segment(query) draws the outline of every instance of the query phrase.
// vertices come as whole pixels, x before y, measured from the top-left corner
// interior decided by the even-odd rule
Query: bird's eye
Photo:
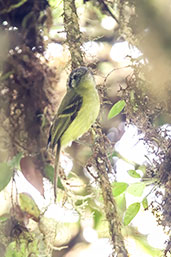
[[[77,80],[78,78],[78,74],[74,74],[72,78],[73,80]]]
[[[69,83],[68,84],[70,88],[72,88],[76,86],[76,82],[78,78],[78,76],[76,74],[74,75],[73,76],[69,78]]]
[[[84,74],[87,72],[87,68],[85,67],[79,67],[81,68],[76,68],[76,69],[72,71],[69,77],[68,84],[69,87],[72,88],[77,87],[78,84],[79,86],[79,82]]]
[[[77,84],[79,80],[79,76],[80,78],[79,74],[76,74],[76,73],[72,75],[69,80],[69,87],[70,87],[74,88]]]

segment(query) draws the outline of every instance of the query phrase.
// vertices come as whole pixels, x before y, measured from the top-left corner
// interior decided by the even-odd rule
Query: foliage
[[[129,206],[128,207],[125,214],[124,219],[124,225],[128,225],[131,221],[136,215],[138,213],[140,209],[140,203],[136,202],[134,203]]]
[[[53,219],[45,217],[46,209],[39,208],[39,201],[28,194],[15,191],[15,180],[16,170],[21,170],[25,178],[38,190],[42,197],[46,198],[46,194],[50,189],[43,188],[46,178],[53,183],[54,179],[54,154],[46,150],[49,127],[59,104],[69,70],[69,66],[73,68],[84,64],[94,71],[101,100],[101,112],[97,123],[93,127],[93,133],[88,133],[70,148],[69,153],[74,159],[72,175],[66,176],[67,164],[61,163],[60,178],[58,185],[58,202],[64,207],[68,206],[83,218],[89,216],[92,222],[92,226],[102,238],[107,229],[106,236],[110,238],[115,251],[121,252],[124,256],[128,255],[124,242],[125,234],[132,237],[153,256],[159,256],[160,252],[150,247],[147,241],[147,237],[134,230],[132,225],[137,214],[142,215],[141,209],[152,210],[158,221],[166,230],[170,225],[170,176],[171,144],[170,133],[166,126],[170,123],[171,111],[170,102],[171,98],[170,89],[171,74],[170,69],[170,57],[171,53],[170,42],[171,38],[169,26],[171,20],[167,1],[127,1],[87,0],[83,1],[57,0],[42,1],[24,0],[14,2],[10,0],[6,1],[0,0],[0,37],[4,39],[8,33],[8,39],[4,45],[0,44],[0,53],[3,57],[0,63],[0,108],[0,121],[2,125],[0,148],[0,155],[2,159],[0,163],[0,190],[2,194],[8,190],[7,186],[13,177],[12,188],[9,194],[9,208],[4,209],[9,213],[0,216],[0,222],[2,245],[7,249],[4,256],[51,256],[54,245],[61,245],[60,241],[54,242],[55,234],[65,239],[61,246],[75,242],[74,237],[79,238],[83,228],[81,219],[76,222],[77,226],[66,232],[68,239],[61,233],[65,234],[65,226],[60,230],[64,222],[55,220],[61,210],[53,211]],[[137,127],[139,136],[148,149],[146,161],[141,165],[123,157],[117,150],[116,144],[121,138],[124,132],[119,125],[123,121]],[[110,48],[120,42],[128,42],[131,48],[136,46],[141,55],[137,58],[129,57],[129,65],[112,60]],[[125,162],[132,166],[126,171],[133,182],[117,180],[117,172],[115,168],[116,160]],[[62,48],[56,48],[53,54],[58,57],[46,58],[45,49],[53,44]],[[34,157],[34,162],[30,161],[26,169],[20,167],[22,156]],[[37,227],[36,232],[28,231],[27,227],[30,221],[34,221]],[[152,194],[160,198],[160,201],[150,199]],[[165,257],[169,251],[169,241],[166,247]],[[132,203],[127,200],[131,195]],[[6,229],[10,232],[6,236]],[[145,192],[150,188],[149,194]],[[66,227],[70,228],[66,221]],[[91,50],[88,54],[86,49]]]
[[[6,163],[0,163],[0,191],[4,189],[8,184],[13,174],[11,167]]]
[[[27,213],[28,214],[34,219],[37,221],[39,220],[40,215],[40,211],[38,207],[32,198],[32,197],[25,193],[20,193],[19,196],[20,206],[22,211]]]
[[[15,169],[19,169],[20,165],[19,163],[22,156],[22,153],[17,154],[19,155],[14,156],[12,160],[7,163],[0,163],[0,191],[4,189],[7,186],[11,179],[13,175],[13,170]]]
[[[114,182],[113,184],[113,188],[112,192],[115,197],[121,194],[127,189],[128,185],[127,183],[119,182]]]
[[[140,178],[141,177],[139,173],[135,170],[128,170],[128,174],[133,177],[136,178]]]
[[[30,237],[29,232],[27,235],[26,232],[23,238],[19,238],[18,241],[12,241],[8,246],[5,253],[5,257],[26,257],[30,255],[41,256],[41,252],[39,251],[37,246],[38,246],[39,243],[37,238],[34,235],[34,238],[30,238],[31,239],[27,240],[27,236],[29,236]]]
[[[125,104],[126,104],[124,100],[121,100],[119,101],[113,105],[113,106],[109,112],[108,115],[108,119],[110,119],[116,116],[121,113],[121,112],[125,106]]]

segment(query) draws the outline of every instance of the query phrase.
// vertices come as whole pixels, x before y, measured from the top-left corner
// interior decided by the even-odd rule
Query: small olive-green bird
[[[79,67],[72,71],[67,82],[67,91],[60,105],[57,113],[55,117],[49,133],[48,145],[53,149],[57,144],[55,165],[54,172],[54,187],[55,201],[56,199],[56,195],[58,175],[58,168],[59,162],[60,150],[71,144],[75,140],[84,134],[91,126],[95,121],[98,115],[100,107],[100,103],[98,93],[97,93],[95,81],[93,76],[89,69],[85,67]]]

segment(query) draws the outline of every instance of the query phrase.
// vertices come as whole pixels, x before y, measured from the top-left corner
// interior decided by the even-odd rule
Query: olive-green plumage
[[[98,115],[100,107],[100,103],[93,75],[86,67],[79,67],[71,72],[67,84],[67,91],[61,103],[52,125],[50,129],[48,143],[52,149],[57,145],[56,155],[55,172],[56,176],[55,181],[57,178],[57,174],[59,159],[60,149],[65,147],[84,134],[89,129],[96,119]],[[55,193],[56,198],[56,185],[54,185]]]

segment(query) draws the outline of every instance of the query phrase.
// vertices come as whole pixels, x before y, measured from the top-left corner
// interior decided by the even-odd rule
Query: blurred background
[[[112,248],[101,190],[99,184],[95,167],[86,168],[93,155],[92,145],[96,138],[95,132],[90,131],[62,152],[60,163],[61,169],[57,204],[53,204],[53,176],[54,154],[47,151],[46,147],[50,124],[66,91],[66,82],[71,70],[71,58],[65,30],[63,0],[21,1],[16,2],[0,0],[0,139],[0,197],[1,205],[0,216],[1,236],[0,250],[1,256],[50,256],[79,257],[90,256],[107,257],[112,254]],[[170,63],[171,51],[171,4],[169,0],[114,1],[110,0],[77,0],[75,4],[83,40],[82,47],[85,63],[93,72],[101,101],[101,108],[94,131],[99,123],[108,142],[107,155],[111,165],[111,170],[108,174],[121,223],[126,247],[131,257],[170,256],[169,231],[170,224],[171,132],[171,67]],[[120,100],[124,100],[124,107],[117,116],[109,119],[108,114],[112,107]]]

